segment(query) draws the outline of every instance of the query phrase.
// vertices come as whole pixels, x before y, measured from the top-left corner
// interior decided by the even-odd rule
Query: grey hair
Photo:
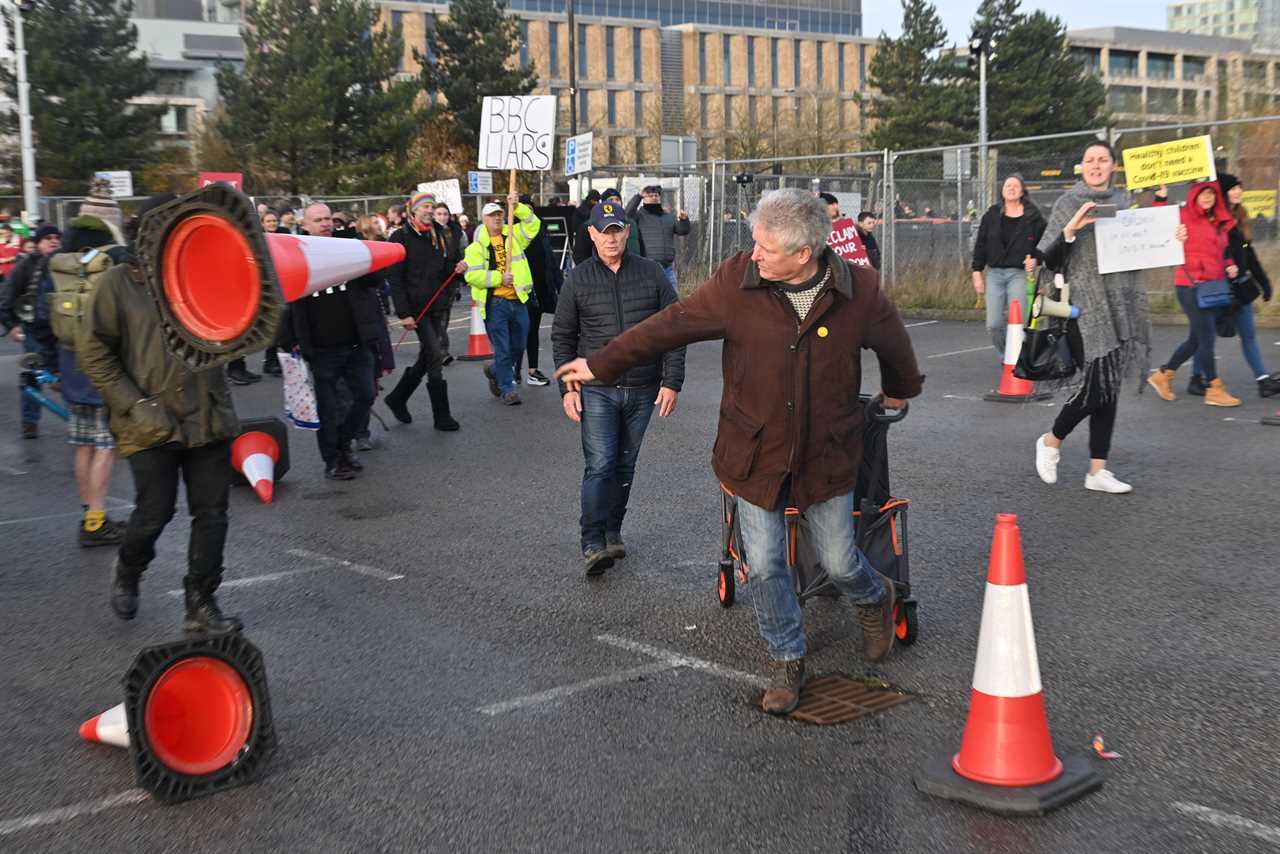
[[[758,227],[780,241],[785,252],[794,253],[806,246],[811,248],[815,256],[822,252],[831,230],[831,222],[827,204],[811,192],[795,188],[773,191],[760,200],[749,219],[752,229]]]

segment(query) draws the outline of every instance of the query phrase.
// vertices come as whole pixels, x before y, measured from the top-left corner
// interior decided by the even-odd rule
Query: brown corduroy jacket
[[[723,389],[717,437],[712,454],[713,468],[720,481],[734,493],[755,505],[775,510],[790,477],[790,503],[802,509],[854,490],[862,451],[863,406],[859,402],[862,348],[872,349],[879,359],[883,392],[891,398],[913,398],[920,393],[923,380],[907,333],[896,309],[879,287],[879,276],[871,269],[851,266],[827,249],[823,255],[834,273],[802,323],[787,298],[763,279],[746,251],[727,260],[692,296],[673,304],[618,337],[588,360],[589,369],[600,381],[611,382],[631,366],[653,362],[663,353],[697,341],[723,339]]]

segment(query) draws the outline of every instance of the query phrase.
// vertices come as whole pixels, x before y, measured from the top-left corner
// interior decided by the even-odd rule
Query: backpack
[[[75,352],[78,338],[90,312],[92,297],[103,275],[114,263],[107,251],[110,245],[77,252],[56,253],[48,262],[54,289],[49,293],[50,327],[62,348]]]

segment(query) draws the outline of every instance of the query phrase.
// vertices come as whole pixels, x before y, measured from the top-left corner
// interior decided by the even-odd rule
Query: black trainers
[[[348,468],[356,472],[364,471],[364,467],[358,456],[349,448],[339,449],[339,456],[340,462],[344,462]]]
[[[137,575],[125,572],[118,556],[113,566],[113,579],[110,600],[111,607],[116,616],[123,620],[132,620],[136,615],[138,608],[139,586],[139,579]]]
[[[1188,395],[1204,397],[1206,392],[1207,387],[1202,377],[1197,374],[1193,374],[1190,379],[1186,390]]]
[[[614,559],[605,548],[589,547],[584,550],[583,555],[585,563],[585,572],[588,577],[595,577],[602,574],[613,565]]]
[[[186,606],[183,627],[184,632],[191,633],[223,634],[242,631],[243,626],[242,621],[237,617],[223,614],[213,594],[202,590],[197,584],[184,579],[185,602]]]
[[[282,370],[277,360],[276,362],[264,362],[262,371],[263,375],[282,376]]]
[[[452,364],[456,361],[455,357],[451,355],[446,355],[442,361],[442,365],[446,367]]]
[[[605,551],[615,560],[620,560],[626,557],[626,549],[620,533],[610,532],[606,532],[606,544]]]
[[[357,475],[356,471],[349,466],[344,459],[340,459],[334,463],[325,467],[325,479],[346,481],[355,479]]]
[[[227,379],[234,384],[243,386],[259,382],[262,379],[261,375],[248,371],[247,369],[239,366],[234,366],[227,369]]]
[[[531,386],[545,386],[549,385],[550,381],[540,370],[535,369],[531,369],[528,373],[526,380],[527,384]]]
[[[78,539],[80,547],[87,548],[119,544],[123,538],[125,528],[123,524],[107,519],[96,531],[90,532],[84,528],[83,522],[79,525]]]
[[[805,659],[801,658],[785,662],[775,661],[770,663],[770,681],[762,699],[762,708],[766,713],[778,716],[787,715],[798,706],[802,689],[805,682]]]
[[[1260,397],[1267,398],[1280,394],[1280,379],[1273,375],[1271,375],[1258,380],[1258,388]]]
[[[894,582],[880,575],[887,592],[883,601],[878,605],[858,606],[859,618],[863,630],[864,646],[864,657],[871,662],[882,662],[891,651],[896,634],[894,620],[896,600],[896,590]]]
[[[483,368],[483,373],[488,381],[490,393],[495,397],[501,397],[501,390],[493,370],[492,364],[486,363]]]
[[[502,404],[509,406],[517,406],[522,404],[522,400],[517,392],[511,391],[502,396]]]

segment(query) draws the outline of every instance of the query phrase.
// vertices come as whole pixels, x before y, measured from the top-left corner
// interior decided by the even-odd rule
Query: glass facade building
[[[741,0],[575,0],[575,14],[592,17],[657,21],[664,27],[688,23],[737,28],[773,29],[798,32],[849,35],[861,35],[861,0],[774,0],[770,2],[752,2]],[[513,11],[521,11],[566,14],[565,0],[511,0],[510,7]]]

